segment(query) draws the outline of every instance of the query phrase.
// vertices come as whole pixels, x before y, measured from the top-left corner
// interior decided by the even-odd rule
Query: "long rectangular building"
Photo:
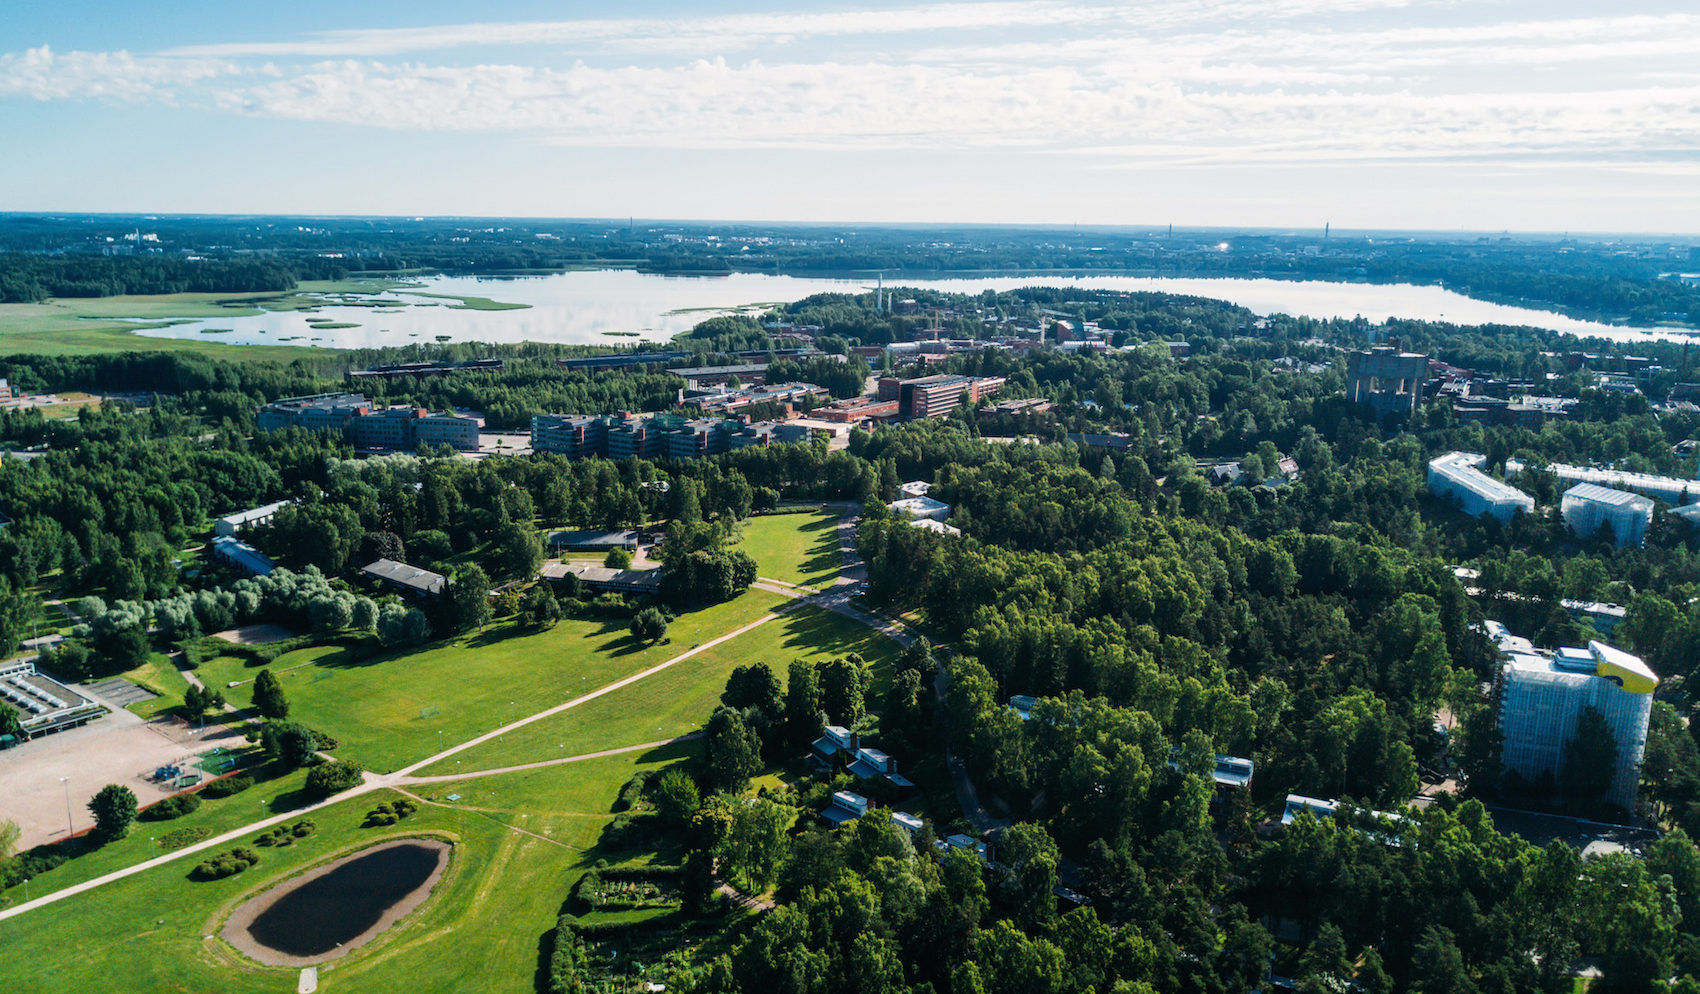
[[[686,418],[672,414],[604,416],[543,414],[533,416],[531,439],[534,452],[553,453],[573,459],[600,457],[616,460],[630,457],[686,459],[714,455],[744,447],[809,441],[814,431],[808,424],[786,422],[761,422],[750,424],[728,418]]]
[[[900,416],[908,418],[924,418],[943,417],[956,407],[961,397],[966,395],[970,404],[976,404],[1003,386],[1005,379],[994,377],[971,377],[949,373],[910,379],[883,377],[878,382],[878,400],[883,401],[898,401]]]
[[[1631,491],[1655,498],[1673,506],[1680,506],[1700,501],[1700,481],[1617,470],[1553,463],[1547,469],[1567,484],[1588,483],[1602,487]]]
[[[1429,489],[1437,496],[1456,501],[1463,511],[1473,517],[1487,514],[1507,523],[1519,509],[1528,514],[1534,511],[1533,497],[1481,471],[1487,460],[1484,455],[1464,452],[1453,452],[1436,458],[1429,463],[1428,478]]]

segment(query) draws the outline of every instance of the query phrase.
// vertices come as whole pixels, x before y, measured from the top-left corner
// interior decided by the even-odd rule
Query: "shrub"
[[[214,831],[208,826],[191,826],[174,829],[157,838],[156,845],[165,850],[171,851],[202,840],[211,836]]]
[[[7,860],[0,860],[0,889],[10,888],[57,867],[65,862],[67,858],[63,853],[52,851],[52,847],[41,846]]]
[[[135,794],[129,788],[116,784],[106,786],[88,802],[88,808],[95,818],[97,832],[108,838],[119,838],[124,835],[137,816],[138,806]]]
[[[366,815],[364,827],[374,827],[391,825],[411,815],[416,809],[416,805],[410,800],[404,798],[391,802],[381,803]]]
[[[171,820],[191,813],[198,809],[202,802],[200,797],[193,793],[184,793],[167,798],[150,806],[139,814],[142,820],[155,821]]]
[[[363,767],[357,762],[339,760],[320,764],[310,769],[307,775],[304,789],[310,795],[323,798],[358,785],[363,779]]]
[[[192,878],[205,881],[221,879],[241,873],[259,862],[259,857],[253,850],[242,847],[236,847],[226,852],[221,853],[197,865],[191,873]]]
[[[310,820],[302,820],[291,826],[278,826],[254,840],[258,846],[279,847],[292,845],[296,839],[311,835],[316,829],[315,823]]]
[[[249,775],[235,775],[211,781],[200,789],[199,796],[206,798],[215,799],[230,796],[241,792],[253,786],[254,781]]]

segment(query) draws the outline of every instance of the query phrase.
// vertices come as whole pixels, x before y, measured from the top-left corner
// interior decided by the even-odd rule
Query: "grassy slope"
[[[175,665],[171,663],[163,653],[153,652],[143,664],[120,675],[125,679],[144,686],[156,692],[162,696],[130,706],[126,709],[145,718],[152,718],[164,712],[181,705],[189,685]]]
[[[717,703],[728,676],[736,666],[766,661],[783,679],[793,658],[826,659],[857,652],[874,664],[874,694],[883,696],[888,685],[896,644],[854,621],[808,606],[770,622],[618,692],[525,727],[424,769],[421,774],[438,775],[501,767],[631,745],[688,733],[699,728]]]
[[[566,846],[523,836],[478,813],[428,806],[398,827],[361,829],[364,813],[389,794],[366,797],[316,813],[317,833],[286,849],[261,849],[262,864],[236,877],[207,883],[188,880],[194,858],[111,884],[98,891],[6,923],[9,945],[30,955],[7,957],[6,975],[27,990],[105,990],[121,975],[125,990],[259,992],[293,989],[297,970],[259,967],[239,958],[220,938],[205,939],[238,901],[307,866],[358,846],[423,831],[446,834],[458,842],[450,869],[429,903],[416,915],[347,959],[321,968],[321,985],[345,992],[455,991],[473,976],[480,991],[531,992],[541,936],[552,927],[573,876],[585,859],[580,849],[594,842],[602,818],[585,817]],[[605,811],[621,781],[613,779],[600,808]]]
[[[516,719],[532,714],[665,660],[692,646],[740,627],[784,601],[779,596],[751,590],[732,602],[681,616],[669,628],[670,644],[639,647],[621,623],[568,618],[551,630],[537,634],[507,622],[469,638],[414,651],[362,657],[361,652],[335,647],[317,647],[286,654],[271,665],[291,704],[291,717],[340,739],[339,755],[385,773]],[[199,673],[209,686],[222,687],[231,680],[252,680],[259,670],[228,656],[206,662]],[[246,707],[253,689],[248,685],[224,691],[232,703]]]
[[[829,583],[839,574],[840,562],[836,526],[839,519],[835,512],[808,514],[801,513],[756,516],[743,523],[743,538],[739,546],[757,560],[760,575],[812,587],[819,587]]]

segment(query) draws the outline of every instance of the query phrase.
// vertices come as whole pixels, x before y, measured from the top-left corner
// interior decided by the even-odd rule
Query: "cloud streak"
[[[1076,155],[1102,168],[1205,168],[1247,164],[1357,166],[1402,162],[1580,167],[1681,173],[1700,163],[1700,81],[1691,60],[1700,49],[1700,14],[1549,18],[1528,3],[1485,22],[1473,5],[1438,25],[1445,4],[1407,0],[1163,0],[1108,6],[1062,0],[919,5],[901,10],[585,20],[324,32],[293,41],[203,45],[150,55],[34,49],[0,56],[0,98],[168,103],[254,117],[399,130],[515,134],[553,145],[693,149],[984,149]],[[502,57],[467,62],[455,53],[493,49]],[[423,51],[439,56],[427,62],[394,58]],[[550,51],[520,60],[518,45]]]

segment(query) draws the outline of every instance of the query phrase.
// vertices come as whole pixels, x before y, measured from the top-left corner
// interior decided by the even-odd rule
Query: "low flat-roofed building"
[[[888,505],[889,509],[895,513],[911,519],[928,519],[943,521],[949,517],[950,505],[926,496],[900,499]]]
[[[548,544],[557,551],[605,553],[616,548],[635,552],[639,545],[639,533],[634,530],[561,530],[549,533]]]
[[[1572,533],[1582,538],[1591,538],[1603,526],[1611,530],[1616,548],[1643,546],[1647,528],[1653,517],[1654,501],[1645,496],[1588,483],[1578,483],[1564,493],[1561,504],[1564,521]]]
[[[906,498],[927,496],[932,487],[931,483],[924,481],[911,481],[901,485],[899,489],[901,497]]]
[[[912,527],[942,535],[951,536],[959,536],[963,533],[959,528],[934,519],[912,519],[907,523]]]
[[[865,816],[871,808],[871,803],[868,798],[850,791],[838,791],[833,794],[830,805],[822,812],[822,818],[835,827],[849,821]]]
[[[221,535],[214,538],[210,544],[212,555],[217,559],[224,562],[253,576],[266,576],[272,573],[275,567],[271,560],[251,545],[232,536]]]
[[[267,524],[279,510],[292,502],[286,500],[272,503],[221,517],[214,524],[214,535],[233,537],[246,528]]]
[[[662,580],[662,572],[658,569],[635,570],[631,569],[615,569],[598,565],[553,562],[545,565],[541,574],[544,579],[555,581],[563,580],[569,575],[576,576],[582,583],[595,589],[624,593],[645,594],[655,594],[659,592]]]
[[[405,593],[421,596],[437,596],[445,590],[448,582],[445,576],[414,566],[385,559],[380,559],[360,569],[361,574],[382,584]]]

